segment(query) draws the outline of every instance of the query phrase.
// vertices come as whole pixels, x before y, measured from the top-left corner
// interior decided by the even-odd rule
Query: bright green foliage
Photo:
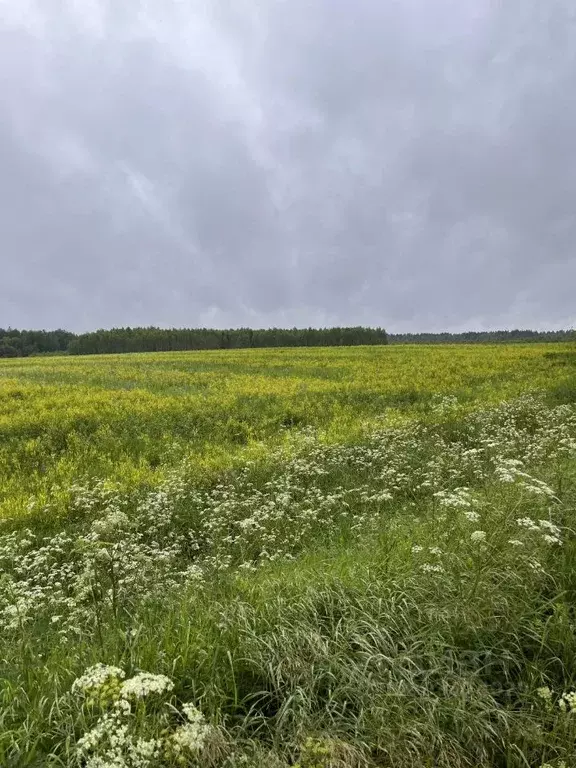
[[[358,438],[369,424],[422,415],[442,396],[456,396],[463,407],[515,397],[527,391],[555,390],[565,400],[576,396],[576,353],[570,345],[533,345],[434,347],[381,347],[216,351],[68,358],[38,358],[0,360],[0,517],[25,515],[29,507],[50,504],[54,515],[66,513],[71,486],[99,476],[127,486],[157,482],[166,468],[193,452],[199,474],[213,474],[239,460],[267,451],[267,445],[280,443],[288,432],[308,426],[321,429],[324,440],[344,441]]]
[[[576,764],[576,409],[571,399],[573,372],[570,347],[512,347],[402,348],[273,351],[1,361],[3,523],[0,529],[0,765],[102,768],[257,768],[408,768],[417,765],[451,768],[571,766]],[[188,411],[206,426],[189,433]]]

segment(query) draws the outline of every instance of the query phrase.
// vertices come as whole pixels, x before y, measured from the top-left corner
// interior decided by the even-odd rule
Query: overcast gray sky
[[[235,326],[370,324],[396,331],[510,327],[570,327],[576,324],[576,4],[569,0],[130,0],[0,0],[0,326],[87,329],[122,325]]]

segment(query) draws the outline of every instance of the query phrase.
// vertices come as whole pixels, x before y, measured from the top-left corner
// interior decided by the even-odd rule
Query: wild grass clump
[[[183,458],[156,487],[125,488],[103,480],[66,488],[66,516],[42,528],[43,507],[36,507],[34,528],[8,521],[0,538],[1,695],[0,766],[85,766],[89,768],[158,768],[165,766],[320,768],[535,766],[576,765],[576,641],[574,607],[576,598],[576,406],[552,405],[533,395],[518,400],[471,412],[456,398],[434,398],[424,418],[396,427],[367,425],[360,442],[327,444],[311,429],[295,430],[282,445],[198,486],[193,457]]]

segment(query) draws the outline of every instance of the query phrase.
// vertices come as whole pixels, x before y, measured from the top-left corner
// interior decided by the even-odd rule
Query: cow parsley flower
[[[122,680],[125,676],[124,671],[117,667],[107,665],[99,663],[86,670],[85,674],[75,680],[72,686],[73,693],[82,693],[86,694],[94,691],[100,689],[108,683]]]
[[[559,704],[560,708],[564,711],[568,709],[571,713],[576,710],[576,691],[572,691],[568,693],[564,692],[561,697]]]
[[[420,568],[423,572],[430,573],[444,573],[444,569],[441,565],[437,564],[423,564]]]
[[[539,526],[535,524],[533,520],[527,516],[523,518],[517,518],[516,522],[517,522],[518,526],[526,528],[530,530],[539,530]]]
[[[187,703],[183,705],[182,710],[188,721],[187,723],[179,727],[172,733],[169,743],[169,748],[178,756],[187,751],[197,755],[203,748],[212,727],[206,723],[203,713],[193,703]]]
[[[469,492],[468,488],[462,487],[461,488],[457,488],[452,491],[438,491],[432,495],[439,500],[440,505],[450,508],[470,508],[475,501]]]
[[[482,530],[477,530],[472,533],[470,537],[472,542],[477,543],[485,541],[486,537],[486,532]]]
[[[191,702],[187,702],[182,705],[182,710],[187,719],[191,723],[199,723],[204,722],[204,716],[202,712]]]
[[[130,756],[132,765],[145,767],[149,765],[150,761],[157,757],[160,752],[161,746],[161,741],[157,739],[152,739],[148,740],[141,738],[134,740],[132,739],[127,745],[127,751]]]
[[[552,697],[552,692],[548,686],[542,686],[537,689],[536,692],[539,698],[543,699],[545,701],[550,701]]]
[[[144,698],[150,694],[157,694],[159,695],[173,691],[174,683],[167,677],[163,675],[157,675],[146,672],[142,672],[123,682],[120,689],[120,696],[125,699],[132,698]]]

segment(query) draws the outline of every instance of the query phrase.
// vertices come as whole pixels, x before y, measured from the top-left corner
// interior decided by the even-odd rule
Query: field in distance
[[[24,514],[31,499],[58,504],[58,493],[71,484],[99,476],[130,485],[156,481],[159,471],[193,452],[199,468],[218,471],[239,454],[258,449],[258,443],[276,444],[289,429],[308,427],[319,429],[324,440],[353,440],[372,422],[392,421],[426,412],[434,398],[454,395],[465,407],[498,402],[529,391],[570,392],[575,385],[576,355],[573,345],[561,344],[307,348],[131,354],[82,357],[58,357],[0,360],[0,518]]]
[[[576,760],[576,347],[566,344],[371,347],[218,351],[0,360],[0,766],[10,768],[466,768],[574,768]]]

